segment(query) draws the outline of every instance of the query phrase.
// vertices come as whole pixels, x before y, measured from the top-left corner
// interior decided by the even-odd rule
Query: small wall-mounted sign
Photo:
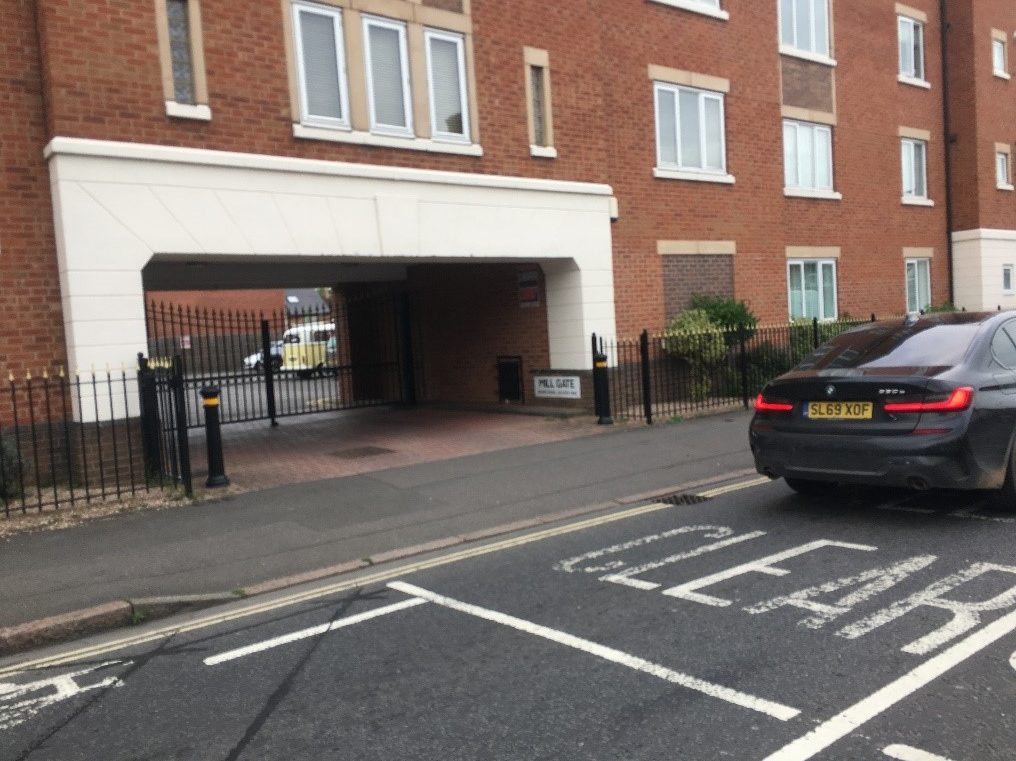
[[[536,376],[534,380],[534,393],[536,397],[546,398],[581,399],[580,376]]]

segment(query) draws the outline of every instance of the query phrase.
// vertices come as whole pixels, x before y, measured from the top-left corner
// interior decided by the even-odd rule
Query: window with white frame
[[[304,123],[320,126],[349,129],[348,94],[342,26],[341,9],[310,5],[293,4],[295,32],[296,56],[300,88],[302,119]]]
[[[1007,48],[1006,39],[996,37],[992,39],[992,57],[993,73],[997,76],[1005,78],[1009,77],[1007,70]]]
[[[930,259],[924,258],[917,259],[906,259],[905,264],[907,312],[912,313],[927,309],[931,302],[930,275]]]
[[[1007,190],[1013,189],[1010,165],[1010,154],[1005,151],[996,151],[996,187],[1000,189]]]
[[[1002,272],[1002,290],[1005,295],[1013,295],[1016,290],[1014,287],[1013,271],[1015,267],[1011,264],[1004,264]]]
[[[927,199],[926,144],[924,140],[911,139],[901,139],[902,170],[902,190],[904,199]]]
[[[720,93],[664,83],[657,81],[654,85],[657,129],[657,167],[667,169],[721,174],[726,172],[725,151],[724,98]]]
[[[923,81],[925,77],[924,44],[924,24],[918,20],[903,16],[898,16],[899,65],[899,74],[904,77]]]
[[[432,135],[434,139],[466,142],[470,141],[464,44],[463,35],[427,29],[425,33],[427,57],[428,87]]]
[[[363,22],[364,50],[370,126],[372,132],[400,136],[413,136],[413,126],[405,23],[364,15]]]
[[[790,318],[793,320],[805,318],[817,318],[821,320],[835,319],[837,313],[836,302],[836,260],[793,260],[788,262],[788,286]]]
[[[826,125],[788,120],[783,120],[785,172],[785,188],[833,191],[832,143],[831,128]]]
[[[780,0],[779,8],[780,22],[780,44],[799,51],[828,58],[830,52],[829,35],[829,9],[828,0]]]

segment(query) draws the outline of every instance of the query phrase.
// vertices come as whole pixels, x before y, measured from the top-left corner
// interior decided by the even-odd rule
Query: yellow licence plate
[[[867,420],[872,418],[873,402],[850,402],[840,401],[836,402],[820,401],[813,401],[808,403],[807,410],[807,416],[812,419],[847,420]]]

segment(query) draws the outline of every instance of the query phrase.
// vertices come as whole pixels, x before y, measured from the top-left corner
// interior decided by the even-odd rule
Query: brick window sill
[[[475,144],[445,142],[422,138],[388,136],[359,131],[348,131],[308,126],[301,124],[293,124],[293,134],[295,138],[318,140],[369,146],[478,157],[484,156],[482,146]]]
[[[735,176],[724,173],[716,173],[685,170],[667,169],[658,167],[653,169],[653,176],[658,179],[679,180],[733,185],[735,182]]]
[[[212,117],[211,111],[209,105],[199,104],[185,104],[172,101],[165,101],[166,115],[175,118],[188,119],[202,121],[211,121]]]

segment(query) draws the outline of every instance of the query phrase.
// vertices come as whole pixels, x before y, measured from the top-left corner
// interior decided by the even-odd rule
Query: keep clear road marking
[[[205,658],[203,662],[208,667],[240,658],[304,639],[324,634],[331,631],[350,626],[375,618],[423,604],[428,601],[420,598],[414,598],[404,601],[301,630]]]
[[[669,682],[742,707],[762,713],[785,722],[799,715],[799,710],[688,675],[606,646],[503,613],[456,600],[407,583],[397,581],[389,583],[388,587],[426,601],[496,623],[570,647],[657,677]]]
[[[1016,630],[1016,610],[975,632],[938,655],[929,659],[908,673],[820,725],[810,732],[767,757],[764,761],[806,761],[859,728],[865,723],[927,685],[946,672],[995,642]],[[916,760],[922,757],[912,756]]]
[[[895,744],[886,747],[883,751],[884,755],[899,761],[951,761],[945,757],[929,753],[925,751],[901,744]]]

